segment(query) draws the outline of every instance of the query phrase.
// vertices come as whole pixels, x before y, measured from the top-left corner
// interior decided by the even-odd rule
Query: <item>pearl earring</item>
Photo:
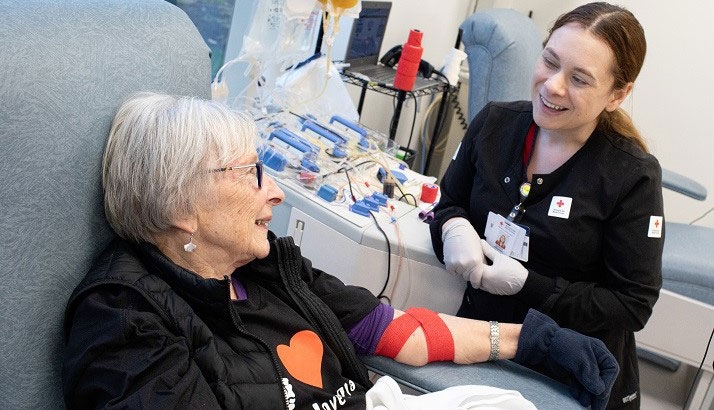
[[[189,242],[183,245],[185,251],[190,253],[194,251],[196,249],[196,245],[194,244],[192,240],[193,238],[193,234],[191,234]]]

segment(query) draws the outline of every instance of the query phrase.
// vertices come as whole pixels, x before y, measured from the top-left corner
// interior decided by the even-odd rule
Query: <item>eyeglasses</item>
[[[223,172],[232,170],[252,168],[255,167],[256,171],[255,175],[256,175],[258,187],[259,189],[262,188],[263,172],[263,161],[259,161],[253,164],[237,166],[226,167],[222,168],[214,169],[210,171],[211,173],[218,172]]]

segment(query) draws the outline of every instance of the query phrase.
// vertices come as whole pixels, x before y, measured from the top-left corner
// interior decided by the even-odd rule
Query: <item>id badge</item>
[[[521,261],[526,262],[528,261],[529,250],[530,230],[528,226],[518,224],[519,227],[524,230],[524,235],[518,245],[514,246],[514,248],[510,256]]]
[[[514,223],[509,221],[501,215],[489,212],[485,230],[485,239],[493,248],[502,253],[524,262],[528,260],[529,232],[529,228]]]

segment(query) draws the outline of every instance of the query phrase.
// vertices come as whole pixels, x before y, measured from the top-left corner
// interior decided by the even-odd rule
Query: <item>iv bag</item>
[[[288,71],[276,79],[276,91],[274,95],[277,103],[291,111],[303,114],[309,113],[320,118],[329,118],[334,115],[339,115],[354,122],[359,122],[359,115],[346,87],[334,65],[330,65],[328,74],[326,75],[327,60],[324,55],[296,69]]]
[[[241,59],[245,60],[262,61],[276,50],[283,28],[286,18],[283,12],[283,6],[284,0],[258,0],[255,5],[250,27],[243,39],[243,44],[241,50]]]
[[[313,8],[306,18],[290,18],[285,22],[281,39],[279,54],[287,60],[291,60],[289,65],[303,60],[314,53],[312,49],[317,32],[320,16],[320,12],[318,8]]]
[[[317,0],[286,0],[285,5],[284,11],[286,16],[289,20],[295,18],[300,18],[304,19],[308,18],[315,8],[316,8]]]
[[[250,27],[244,38],[240,56],[241,60],[254,62],[263,65],[277,64],[286,66],[295,61],[300,61],[312,54],[311,46],[316,35],[319,12],[316,0],[260,0],[255,3],[253,16]]]

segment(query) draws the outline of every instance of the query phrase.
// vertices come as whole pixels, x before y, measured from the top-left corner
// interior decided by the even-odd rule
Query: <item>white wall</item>
[[[712,113],[711,101],[714,94],[714,83],[709,79],[714,70],[714,27],[711,23],[711,17],[714,13],[714,3],[708,0],[689,0],[677,3],[658,2],[656,7],[646,0],[632,0],[629,7],[641,21],[648,40],[648,54],[634,94],[631,108],[634,120],[650,141],[653,151],[664,167],[694,178],[707,187],[710,196],[706,202],[696,201],[665,191],[665,207],[669,220],[689,222],[714,206],[714,135],[709,120]],[[697,223],[705,226],[714,227],[714,212]]]

